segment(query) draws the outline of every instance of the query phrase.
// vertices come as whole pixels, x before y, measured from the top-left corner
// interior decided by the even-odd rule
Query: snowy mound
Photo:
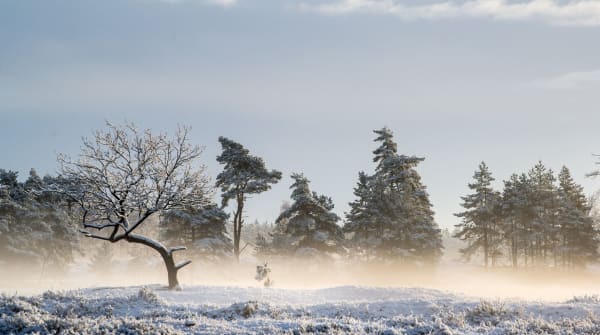
[[[366,334],[479,334],[483,333],[504,334],[595,334],[600,333],[600,320],[594,316],[600,311],[600,299],[596,297],[577,297],[562,303],[547,303],[512,301],[488,301],[432,290],[413,288],[386,288],[344,287],[316,290],[296,290],[230,287],[190,287],[178,292],[162,290],[159,286],[147,287],[99,288],[57,293],[48,291],[42,295],[30,297],[2,296],[0,300],[0,334],[254,334]]]

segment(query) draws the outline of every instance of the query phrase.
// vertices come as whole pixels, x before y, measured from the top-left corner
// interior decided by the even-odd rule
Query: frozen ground
[[[580,297],[556,303],[507,300],[488,301],[434,290],[415,288],[376,288],[348,286],[314,290],[300,290],[204,286],[188,287],[179,292],[166,291],[157,286],[135,287],[99,288],[62,292],[47,292],[41,295],[26,297],[3,295],[0,301],[0,334],[179,334],[354,334],[600,334],[600,298],[594,296]]]

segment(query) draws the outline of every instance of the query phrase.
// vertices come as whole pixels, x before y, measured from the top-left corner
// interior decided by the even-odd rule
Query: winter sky
[[[193,142],[206,146],[203,159],[213,177],[221,170],[215,159],[220,149],[217,138],[220,134],[239,141],[287,177],[270,192],[252,198],[248,207],[248,220],[274,220],[282,201],[289,198],[290,172],[304,172],[312,181],[312,190],[332,196],[339,215],[347,211],[359,170],[372,171],[373,129],[387,126],[395,132],[399,152],[427,157],[418,169],[428,187],[439,224],[447,228],[458,222],[453,215],[479,162],[485,160],[498,180],[497,186],[513,172],[523,172],[541,159],[556,171],[565,163],[589,194],[600,189],[600,181],[584,178],[595,167],[593,153],[600,153],[600,1],[502,0],[167,0],[40,1],[0,0],[0,168],[18,170],[24,178],[32,166],[41,174],[57,172],[56,152],[77,154],[81,137],[102,126],[105,119],[115,122],[132,121],[143,127],[171,131],[177,123],[192,125]]]

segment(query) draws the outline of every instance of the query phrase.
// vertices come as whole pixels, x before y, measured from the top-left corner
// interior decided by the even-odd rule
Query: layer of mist
[[[485,298],[511,298],[531,300],[560,301],[583,295],[600,295],[600,271],[589,269],[585,271],[572,271],[548,269],[525,269],[515,270],[508,268],[486,269],[449,260],[431,268],[419,268],[397,264],[371,263],[343,261],[325,261],[289,260],[272,260],[268,263],[271,270],[270,277],[276,288],[309,289],[351,285],[356,286],[391,287],[421,287],[447,291]],[[0,283],[0,292],[10,294],[35,294],[50,290],[67,290],[92,287],[115,287],[137,285],[166,284],[166,272],[159,256],[148,255],[144,260],[116,260],[103,268],[92,268],[84,258],[61,274],[47,272],[41,273],[41,269],[33,267],[3,267]],[[263,286],[254,277],[259,260],[245,258],[238,264],[231,261],[223,261],[219,263],[203,263],[200,259],[180,271],[179,279],[184,291],[186,286],[201,285],[230,286]]]

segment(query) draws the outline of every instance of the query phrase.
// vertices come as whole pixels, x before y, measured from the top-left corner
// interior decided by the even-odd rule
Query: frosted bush
[[[493,302],[482,300],[478,305],[471,309],[466,312],[465,319],[469,322],[473,324],[482,324],[491,325],[495,326],[501,321],[509,319],[518,316],[518,312],[508,310],[503,302]]]
[[[575,296],[567,301],[567,303],[579,303],[596,304],[600,304],[600,296],[598,295],[584,295],[582,296]]]
[[[257,265],[256,270],[255,279],[260,282],[263,281],[263,285],[266,287],[271,287],[275,283],[271,280],[269,276],[271,272],[271,270],[269,267],[267,262],[265,262],[264,265]]]
[[[137,298],[138,299],[149,304],[153,304],[158,305],[162,303],[162,301],[156,293],[150,289],[146,287],[143,287],[138,291]]]

